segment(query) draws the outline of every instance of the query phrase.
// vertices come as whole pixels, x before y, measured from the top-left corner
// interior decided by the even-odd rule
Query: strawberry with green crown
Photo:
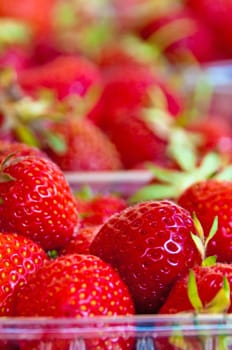
[[[1,220],[0,229],[4,232],[13,232],[18,233],[33,240],[38,243],[46,250],[59,248],[77,234],[79,219],[75,198],[68,183],[59,167],[51,160],[36,156],[28,156],[11,159],[11,155],[1,163],[0,199],[0,216]]]

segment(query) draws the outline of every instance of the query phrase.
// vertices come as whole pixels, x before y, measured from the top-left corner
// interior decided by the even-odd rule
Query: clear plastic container
[[[126,197],[132,194],[142,186],[143,186],[151,180],[153,176],[150,171],[144,170],[126,170],[128,171],[96,172],[66,172],[65,175],[69,183],[74,190],[78,190],[87,185],[91,187],[95,192],[100,193],[118,193]]]
[[[171,349],[192,350],[228,350],[232,349],[232,315],[203,315],[180,314],[176,315],[157,315],[126,317],[107,318],[103,317],[74,319],[55,319],[43,318],[37,319],[23,318],[25,319],[3,318],[0,322],[0,349],[21,349],[58,350],[62,349],[73,350],[104,350],[108,349],[119,350],[125,349],[138,350],[167,350]]]

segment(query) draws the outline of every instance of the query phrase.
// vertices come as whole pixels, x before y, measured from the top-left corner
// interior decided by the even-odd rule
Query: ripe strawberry
[[[179,279],[173,287],[167,298],[165,302],[159,311],[159,313],[166,314],[174,314],[174,313],[195,311],[200,312],[207,312],[214,311],[209,309],[209,305],[219,291],[223,286],[223,277],[227,278],[230,285],[232,287],[232,268],[231,264],[217,263],[211,266],[197,266],[192,269],[195,276],[198,292],[202,305],[202,310],[195,310],[194,306],[191,301],[189,297],[188,285],[189,281],[189,273]],[[231,303],[226,311],[231,312],[232,308],[232,304]],[[232,301],[232,288],[229,296]],[[221,312],[226,310],[221,309]],[[213,305],[216,306],[221,307],[218,305]],[[223,309],[223,304],[221,306]]]
[[[175,9],[168,13],[157,17],[157,16],[147,24],[145,26],[141,32],[142,37],[158,46],[164,53],[170,61],[178,64],[181,62],[193,63],[194,61],[203,62],[213,61],[219,59],[219,50],[216,45],[213,34],[204,22],[199,19],[195,14],[188,10],[182,8],[178,9]]]
[[[180,196],[178,199],[178,204],[188,210],[191,214],[195,213],[203,228],[206,238],[209,233],[213,221],[216,216],[218,217],[218,229],[215,235],[209,242],[206,252],[208,256],[215,255],[217,256],[217,261],[222,262],[232,262],[232,256],[231,225],[230,220],[231,216],[232,198],[232,181],[224,181],[215,179],[211,179],[195,183],[187,188]]]
[[[14,299],[17,289],[26,283],[28,276],[36,272],[44,263],[48,259],[42,248],[32,241],[20,235],[11,233],[0,233],[0,254],[1,258],[0,262],[1,276],[1,282],[0,297],[1,295],[0,312],[0,316],[12,316],[14,313]]]
[[[15,232],[30,238],[41,245],[45,249],[55,249],[60,247],[72,238],[76,233],[78,222],[78,214],[76,206],[76,201],[66,180],[60,169],[50,160],[33,156],[11,159],[9,159],[1,164],[0,199],[1,197],[0,210],[1,223],[0,228],[3,232]]]
[[[85,226],[79,229],[78,234],[77,236],[70,240],[67,244],[63,246],[59,253],[62,255],[73,254],[75,253],[80,254],[90,254],[90,250],[89,249],[91,244],[98,232],[101,226],[102,225],[93,225],[89,226]]]
[[[116,213],[121,211],[127,207],[127,201],[115,194],[99,194],[95,195],[93,194],[88,198],[81,198],[77,193],[77,207],[81,217],[81,223],[83,226],[96,225],[100,225],[106,222],[109,218],[111,216]]]
[[[26,92],[33,95],[41,88],[46,88],[54,91],[59,99],[62,99],[70,95],[77,95],[82,97],[86,95],[90,88],[101,88],[101,79],[100,74],[96,65],[85,57],[79,56],[68,56],[62,55],[44,64],[26,69],[20,72],[18,76],[19,83]]]
[[[199,254],[189,232],[194,231],[193,222],[188,212],[170,201],[151,201],[149,202],[142,202],[126,209],[120,213],[113,215],[102,227],[92,243],[90,247],[90,252],[100,257],[109,263],[118,270],[122,278],[128,286],[132,295],[138,313],[154,313],[159,309],[177,278],[200,260]]]
[[[232,266],[229,264],[222,264],[218,263],[211,266],[197,266],[193,268],[191,273],[194,277],[194,281],[190,278],[190,274],[188,273],[180,278],[172,288],[165,302],[158,313],[163,314],[171,314],[191,312],[206,313],[210,313],[231,312],[232,308]],[[186,348],[191,350],[202,349],[204,339],[196,336],[189,336],[185,337],[182,333],[181,339],[182,345],[181,349]],[[173,336],[168,339],[158,338],[154,343],[156,350],[172,350],[179,349],[181,348],[175,346],[175,341],[180,343],[180,338]],[[225,284],[225,277],[227,280],[228,285]]]
[[[19,290],[17,295],[16,312],[16,316],[30,316],[69,317],[76,318],[81,317],[108,316],[113,317],[117,315],[132,315],[135,311],[127,288],[120,278],[116,271],[110,266],[97,257],[89,255],[82,255],[74,254],[61,257],[51,261],[33,275],[25,287]],[[86,349],[90,350],[99,349],[105,350],[108,349],[131,349],[133,340],[120,337],[111,339],[103,338],[86,340]],[[57,340],[53,343],[54,348],[58,349],[67,349],[68,341]],[[46,338],[46,327],[43,334]],[[35,349],[40,348],[35,346]]]
[[[86,119],[79,119],[71,116],[63,119],[63,121],[51,123],[45,133],[45,138],[43,139],[44,130],[41,130],[42,134],[41,140],[44,144],[43,148],[50,158],[60,166],[63,171],[72,171],[83,170],[87,171],[102,170],[117,170],[122,167],[118,152],[113,144],[103,132],[96,126]],[[61,139],[64,144],[63,149],[59,150],[56,147],[51,141],[50,135],[54,135],[60,139]]]
[[[26,0],[19,2],[16,0],[12,0],[9,5],[9,2],[5,0],[0,0],[0,17],[7,17],[13,18],[24,21],[35,31],[35,34],[41,36],[47,35],[51,32],[53,24],[53,13],[57,0]]]

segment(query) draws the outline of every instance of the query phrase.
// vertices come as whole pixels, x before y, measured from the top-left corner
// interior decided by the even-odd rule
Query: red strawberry
[[[51,261],[33,275],[27,285],[20,290],[17,295],[16,316],[31,316],[70,317],[74,318],[83,317],[92,317],[101,315],[113,317],[117,315],[130,315],[134,313],[134,308],[127,288],[113,268],[95,256],[74,254],[61,257]],[[92,339],[86,340],[86,349],[91,350],[100,349],[104,350],[109,349],[132,349],[132,340],[121,337],[111,339],[103,336],[101,339]],[[57,340],[53,343],[55,349],[67,349],[68,341]],[[43,334],[46,338],[46,327]],[[38,349],[38,345],[32,348]]]
[[[217,264],[205,267],[199,266],[194,267],[191,273],[194,277],[194,283],[189,273],[178,280],[171,290],[165,302],[158,313],[163,314],[171,314],[191,312],[208,313],[231,312],[232,308],[231,299],[232,301],[232,266],[229,264]],[[204,340],[195,336],[189,336],[185,337],[182,333],[182,345],[181,349],[185,348],[191,350],[202,349],[202,342]],[[176,340],[178,342],[178,337],[173,336],[168,339],[159,338],[154,343],[156,350],[171,350],[180,349],[179,347],[174,346]],[[228,286],[226,286],[224,278],[227,279]]]
[[[8,17],[13,18],[24,21],[29,24],[32,29],[34,30],[37,35],[47,35],[51,32],[53,24],[53,13],[57,0],[26,0],[19,2],[16,0],[11,0],[10,4],[7,0],[0,0],[0,17]]]
[[[231,227],[232,196],[232,182],[212,179],[195,183],[186,189],[180,196],[177,203],[188,210],[191,214],[195,213],[203,228],[205,236],[207,237],[210,231],[211,226],[216,216],[218,217],[218,229],[215,235],[209,242],[206,252],[208,256],[215,255],[217,256],[217,261],[222,262],[232,262],[232,248]]]
[[[86,170],[84,171],[107,170],[117,170],[122,167],[118,152],[113,144],[103,132],[96,126],[86,119],[80,119],[73,117],[68,117],[62,121],[51,123],[45,133],[44,144],[43,148],[50,158],[60,166],[62,170],[69,171]],[[63,149],[59,150],[50,142],[51,140],[49,134],[60,138],[64,144]],[[43,137],[44,129],[42,131],[42,139]],[[49,132],[48,138],[47,136],[47,132]]]
[[[92,197],[85,199],[80,198],[77,193],[77,207],[81,217],[81,224],[85,226],[86,225],[100,225],[106,222],[109,218],[111,216],[116,213],[121,211],[127,207],[126,201],[122,198],[115,194],[102,194],[92,195]]]
[[[228,264],[216,263],[215,265],[209,266],[197,266],[193,268],[193,272],[195,276],[198,292],[202,305],[203,310],[195,310],[194,306],[190,300],[188,291],[189,273],[184,276],[178,280],[171,290],[168,297],[158,313],[169,314],[184,312],[195,311],[200,312],[207,311],[209,304],[214,298],[219,291],[223,286],[223,277],[227,278],[231,287],[232,287],[232,265]],[[232,303],[226,311],[231,312],[232,308]],[[230,298],[232,301],[232,290],[231,288]],[[226,310],[221,309],[221,312]]]
[[[101,78],[97,66],[85,57],[77,56],[60,56],[52,60],[39,66],[31,67],[20,72],[18,76],[19,83],[25,91],[31,94],[35,94],[40,88],[47,88],[53,90],[57,95],[60,100],[70,95],[75,94],[82,97],[86,95],[90,88],[100,88],[101,84]]]
[[[168,13],[161,16],[155,17],[155,19],[149,22],[143,29],[141,34],[143,38],[152,42],[160,47],[171,61],[179,64],[180,62],[191,63],[196,60],[200,62],[206,62],[219,59],[219,50],[216,45],[213,34],[204,22],[199,19],[194,13],[182,8],[177,10],[175,9]]]
[[[126,209],[120,213],[113,216],[103,225],[90,247],[90,252],[100,257],[111,264],[118,270],[122,278],[128,286],[134,299],[136,309],[138,313],[153,313],[157,311],[163,303],[173,284],[179,276],[200,260],[198,252],[190,234],[194,229],[193,223],[191,217],[187,211],[173,203],[169,201],[152,201],[148,202],[142,202]]]
[[[1,197],[0,210],[1,223],[0,229],[5,232],[16,232],[30,238],[36,242],[41,244],[44,249],[55,249],[60,247],[72,238],[76,233],[78,222],[78,215],[76,205],[76,201],[66,180],[60,169],[50,160],[43,158],[30,156],[9,160],[1,164],[0,199]]]
[[[0,254],[1,258],[0,263],[1,274],[0,305],[0,316],[12,316],[14,313],[14,297],[17,289],[26,283],[28,276],[36,272],[48,258],[42,248],[30,240],[20,235],[9,233],[0,233]]]
[[[81,254],[90,254],[90,253],[89,249],[91,244],[98,232],[101,226],[102,225],[92,225],[90,226],[85,226],[79,229],[78,235],[72,239],[65,245],[62,248],[60,252],[61,255],[74,254],[74,253]]]

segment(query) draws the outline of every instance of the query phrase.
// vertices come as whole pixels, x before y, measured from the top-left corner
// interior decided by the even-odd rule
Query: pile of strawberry
[[[58,318],[108,316],[113,317],[140,314],[176,314],[180,312],[214,313],[232,312],[232,271],[231,226],[232,180],[224,180],[231,177],[231,166],[217,172],[209,179],[193,182],[177,195],[163,199],[141,200],[133,204],[115,194],[96,195],[87,189],[77,193],[71,189],[61,169],[40,150],[21,143],[5,143],[1,145],[0,153],[1,163],[0,180],[0,265],[2,285],[1,290],[0,315],[10,317],[51,317]],[[130,337],[120,337],[114,338],[102,337],[86,340],[86,349],[134,349],[137,335]],[[46,328],[41,340],[12,342],[5,340],[0,343],[3,349],[40,349],[40,342],[46,341]],[[154,347],[160,349],[179,349],[174,339],[154,339]],[[55,339],[51,345],[56,349],[68,349],[69,340]],[[193,338],[188,346],[200,346],[202,339]],[[190,339],[183,339],[185,345]],[[152,186],[161,186],[155,182]]]
[[[200,86],[193,98],[197,103],[197,107],[186,93],[179,78],[179,65],[196,64],[228,58],[229,49],[224,51],[215,44],[216,37],[212,33],[219,31],[218,26],[226,25],[226,20],[206,24],[202,19],[208,8],[213,14],[214,8],[205,1],[198,6],[194,6],[191,1],[176,3],[168,0],[159,5],[148,1],[105,1],[105,13],[99,18],[102,8],[96,5],[92,10],[82,2],[55,0],[47,1],[27,0],[21,5],[10,4],[0,0],[0,18],[1,26],[13,34],[0,37],[2,49],[0,60],[1,73],[0,78],[1,97],[0,112],[0,140],[19,141],[41,149],[65,171],[112,171],[144,168],[147,161],[170,167],[176,166],[170,156],[169,150],[172,136],[177,128],[183,128],[188,134],[193,132],[198,135],[195,146],[201,153],[213,148],[231,157],[231,143],[232,135],[230,123],[222,120],[221,116],[212,116],[205,108],[208,104],[207,92]],[[231,1],[220,1],[221,8],[229,16],[230,11],[226,7]],[[228,35],[231,30],[223,29]]]
[[[179,69],[179,64],[202,63],[231,57],[230,16],[232,1],[216,0],[224,20],[215,16],[215,8],[208,1],[175,3],[168,0],[159,5],[139,0],[106,2],[104,19],[99,25],[99,8],[89,9],[84,2],[53,0],[25,0],[21,2],[0,0],[0,25],[11,32],[13,36],[0,35],[2,51],[0,58],[0,254],[0,316],[5,317],[33,317],[74,318],[104,316],[114,317],[141,314],[175,314],[180,312],[217,313],[232,311],[232,226],[231,220],[232,188],[231,164],[232,154],[232,133],[230,123],[219,116],[211,116],[205,108],[208,102],[201,89],[195,91],[193,98],[201,107],[200,111],[170,77],[170,73]],[[148,167],[154,174],[154,180],[129,198],[114,194],[92,194],[87,191],[75,193],[66,180],[65,171],[113,171]],[[135,350],[136,336],[110,338],[102,336],[87,339],[84,348],[90,350]],[[173,339],[153,339],[155,349],[198,349],[204,346],[202,338],[184,339],[181,343]],[[40,350],[50,330],[45,329],[40,342],[31,340],[14,342],[6,340],[0,340],[0,349]],[[79,347],[79,343],[56,338],[48,347],[61,350]],[[127,16],[133,10],[136,16]]]

